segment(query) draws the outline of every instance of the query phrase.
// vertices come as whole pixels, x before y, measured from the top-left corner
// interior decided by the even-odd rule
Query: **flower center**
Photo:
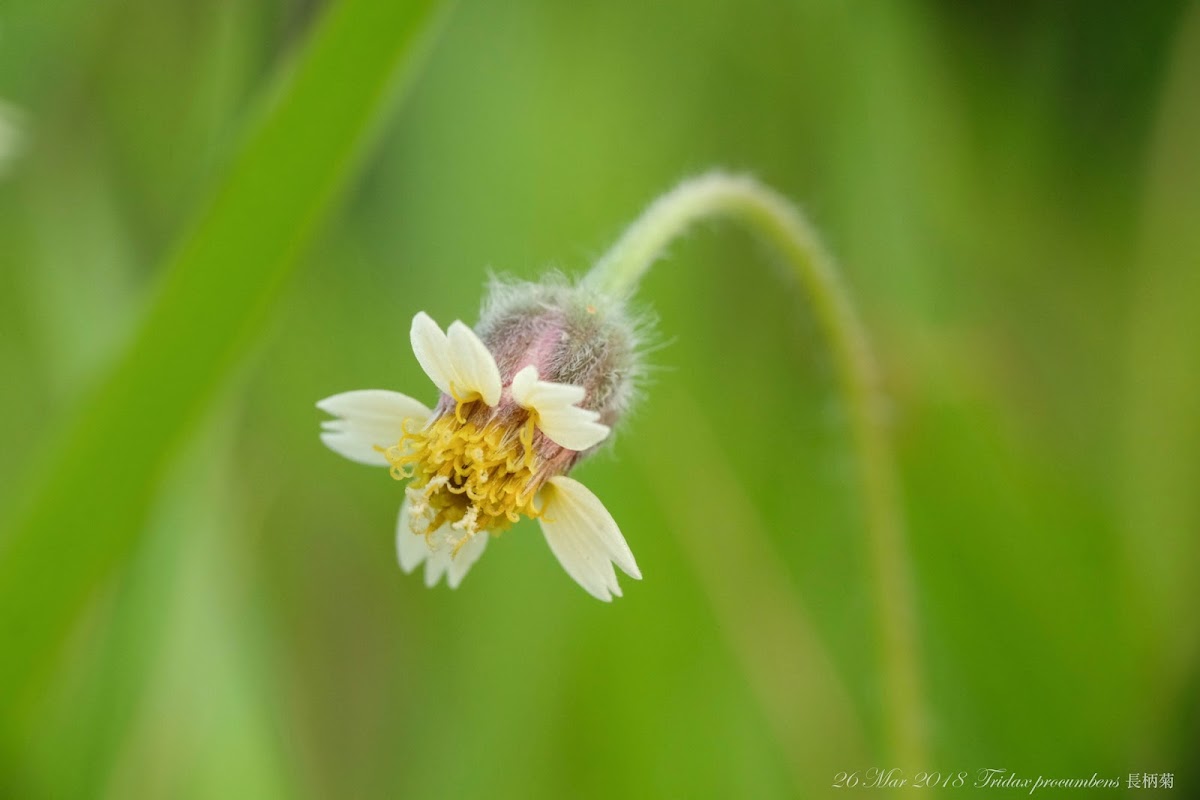
[[[534,498],[542,482],[533,446],[534,424],[532,418],[506,420],[478,413],[477,403],[461,403],[443,413],[421,431],[405,431],[399,442],[383,451],[395,480],[413,479],[408,489],[412,532],[429,538],[446,525],[464,534],[452,539],[455,551],[478,532],[500,533],[523,516],[539,517],[542,509],[535,507]]]

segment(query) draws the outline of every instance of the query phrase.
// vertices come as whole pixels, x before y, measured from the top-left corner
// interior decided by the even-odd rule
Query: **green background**
[[[1182,795],[1198,791],[1200,512],[1200,3],[800,1],[396,4],[378,0],[234,2],[10,0],[0,7],[0,98],[23,111],[24,150],[0,180],[0,794],[22,797],[828,797],[836,774],[894,766],[885,754],[864,534],[845,423],[821,337],[790,282],[744,231],[704,225],[649,275],[636,302],[659,319],[644,396],[607,450],[575,471],[617,518],[645,576],[610,606],[593,601],[563,573],[531,522],[503,534],[456,592],[399,573],[392,545],[400,485],[323,449],[315,400],[350,388],[395,388],[432,403],[433,391],[407,346],[412,315],[473,322],[489,271],[532,279],[548,268],[582,273],[647,202],[682,178],[715,166],[751,172],[803,205],[841,262],[884,369],[913,564],[930,765],[945,775],[1001,767],[1026,777],[1114,777],[1171,772]]]

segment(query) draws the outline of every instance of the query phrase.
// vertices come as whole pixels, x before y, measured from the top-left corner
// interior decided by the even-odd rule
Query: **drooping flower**
[[[598,497],[566,473],[604,442],[629,403],[638,366],[634,328],[619,301],[555,279],[539,284],[495,285],[476,331],[456,320],[444,332],[425,312],[416,314],[410,339],[416,359],[441,394],[433,410],[405,394],[379,389],[346,392],[324,399],[316,406],[336,418],[323,422],[321,439],[330,449],[354,461],[389,468],[392,478],[409,481],[398,519],[396,547],[401,568],[409,573],[424,563],[426,585],[435,586],[444,574],[454,589],[485,550],[488,540],[524,517],[538,519],[548,545],[568,574],[593,596],[605,601],[621,594],[613,564],[637,580],[642,575],[617,525]]]

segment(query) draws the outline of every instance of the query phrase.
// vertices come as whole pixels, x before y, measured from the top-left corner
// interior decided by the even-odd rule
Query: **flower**
[[[345,392],[319,401],[317,407],[335,417],[322,423],[321,441],[332,450],[359,463],[389,467],[392,478],[409,481],[399,515],[396,544],[400,567],[409,574],[424,563],[426,584],[432,588],[444,576],[455,589],[490,541],[523,517],[538,519],[549,547],[570,576],[592,595],[606,602],[621,594],[613,565],[637,580],[642,575],[615,521],[595,494],[566,474],[609,437],[612,427],[629,403],[637,367],[634,331],[617,302],[553,280],[539,284],[495,285],[477,333],[458,320],[444,331],[423,311],[412,320],[411,341],[417,360],[441,394],[434,410],[402,393],[376,389]]]

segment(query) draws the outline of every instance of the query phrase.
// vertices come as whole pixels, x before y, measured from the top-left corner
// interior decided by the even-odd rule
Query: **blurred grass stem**
[[[593,287],[619,295],[631,294],[640,280],[671,243],[700,221],[719,218],[734,219],[772,247],[789,267],[808,298],[830,350],[837,377],[839,392],[848,416],[865,511],[878,647],[882,662],[885,748],[888,756],[905,769],[925,766],[922,710],[912,578],[892,454],[883,413],[883,397],[876,368],[863,327],[841,281],[835,262],[822,246],[812,226],[789,200],[751,177],[714,172],[685,181],[652,203],[598,262],[585,280]]]

